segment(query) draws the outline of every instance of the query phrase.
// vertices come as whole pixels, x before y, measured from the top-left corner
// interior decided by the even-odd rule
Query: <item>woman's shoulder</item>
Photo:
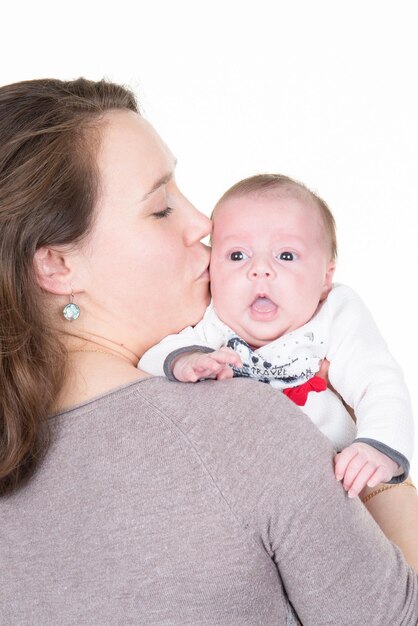
[[[215,440],[220,444],[226,437],[231,443],[231,436],[240,443],[252,440],[267,444],[273,440],[284,442],[288,436],[298,438],[298,448],[317,436],[317,429],[301,411],[281,393],[266,384],[246,378],[235,378],[223,381],[208,380],[197,383],[182,383],[169,381],[163,377],[149,377],[130,382],[120,387],[111,390],[52,417],[62,420],[87,413],[91,415],[100,414],[100,419],[105,421],[106,415],[112,416],[122,408],[124,415],[132,417],[136,415],[140,418],[144,413],[156,413],[164,420],[195,441],[214,444]]]
[[[144,443],[144,422],[156,425],[165,435],[165,440],[188,450],[188,455],[203,466],[208,475],[225,494],[229,493],[232,500],[239,498],[242,507],[248,499],[248,506],[268,484],[280,477],[280,484],[291,484],[295,472],[309,472],[313,465],[318,466],[318,459],[323,459],[328,472],[332,457],[332,450],[328,441],[299,409],[282,394],[269,385],[243,378],[221,381],[209,380],[197,383],[175,383],[161,377],[153,377],[128,384],[58,415],[61,428],[74,428],[74,424],[81,422],[81,428],[88,431],[87,437],[107,437],[106,432],[116,427],[140,450]]]
[[[207,380],[196,383],[186,383],[172,382],[162,378],[153,378],[131,387],[133,392],[146,401],[185,433],[202,433],[207,441],[213,433],[226,430],[238,436],[242,434],[247,440],[251,433],[260,437],[270,423],[272,428],[281,431],[286,428],[303,431],[310,420],[291,402],[282,394],[267,384],[245,378],[237,378],[221,381]],[[316,427],[311,428],[316,433]]]
[[[297,480],[308,479],[313,466],[317,472],[331,473],[333,451],[329,441],[322,435],[305,414],[282,394],[269,385],[248,379],[238,378],[222,381],[207,380],[196,384],[178,383],[156,378],[135,388],[141,395],[170,425],[193,451],[204,466],[209,475],[231,504],[235,502],[237,511],[243,512],[253,506],[262,492],[276,484],[277,489],[284,492],[294,482],[295,472],[299,475]]]

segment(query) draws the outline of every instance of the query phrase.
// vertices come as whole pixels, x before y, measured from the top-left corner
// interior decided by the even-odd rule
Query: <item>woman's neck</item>
[[[96,334],[68,331],[64,331],[64,341],[69,353],[95,353],[113,356],[117,358],[123,359],[128,363],[136,367],[139,361],[140,356],[125,345],[114,341],[104,336]]]
[[[67,368],[64,385],[54,407],[54,412],[59,412],[90,400],[111,390],[150,375],[137,369],[139,355],[122,343],[117,342],[104,336],[71,328],[64,328],[61,333],[61,339],[68,353]]]
[[[130,362],[123,357],[116,356],[110,351],[91,349],[81,349],[79,350],[70,350],[68,354],[67,372],[64,385],[57,399],[53,412],[60,412],[83,403],[112,390],[134,381],[148,378],[149,374],[138,369]]]

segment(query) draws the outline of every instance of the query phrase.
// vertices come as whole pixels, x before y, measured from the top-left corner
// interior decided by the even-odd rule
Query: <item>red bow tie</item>
[[[326,390],[327,386],[326,381],[318,376],[315,376],[310,379],[301,385],[291,388],[287,388],[283,390],[283,393],[298,406],[303,406],[306,404],[308,393],[312,391],[319,392]]]

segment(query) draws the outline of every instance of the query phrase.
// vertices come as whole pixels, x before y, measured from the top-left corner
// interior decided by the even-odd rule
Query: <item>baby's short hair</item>
[[[215,215],[217,208],[225,201],[233,197],[255,194],[261,195],[278,192],[278,195],[291,198],[296,198],[302,201],[313,203],[319,210],[329,241],[332,261],[337,258],[337,250],[336,227],[335,220],[330,209],[323,199],[312,191],[304,184],[289,177],[279,174],[259,174],[244,179],[238,182],[228,189],[217,202],[212,213],[212,220]]]

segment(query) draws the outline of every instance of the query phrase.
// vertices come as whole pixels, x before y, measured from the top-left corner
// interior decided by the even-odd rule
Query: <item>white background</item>
[[[298,178],[319,193],[330,205],[337,219],[340,254],[336,280],[350,284],[362,295],[372,312],[391,349],[405,371],[416,415],[418,411],[418,336],[416,306],[418,175],[417,5],[415,1],[353,0],[349,3],[336,0],[296,1],[193,0],[101,1],[74,0],[66,2],[41,1],[8,3],[1,13],[0,83],[51,76],[70,80],[81,75],[95,79],[104,77],[130,85],[139,96],[145,116],[153,123],[179,159],[178,178],[181,187],[197,207],[208,214],[222,191],[242,177],[264,171],[279,172]],[[418,452],[413,463],[413,474],[418,478]]]

